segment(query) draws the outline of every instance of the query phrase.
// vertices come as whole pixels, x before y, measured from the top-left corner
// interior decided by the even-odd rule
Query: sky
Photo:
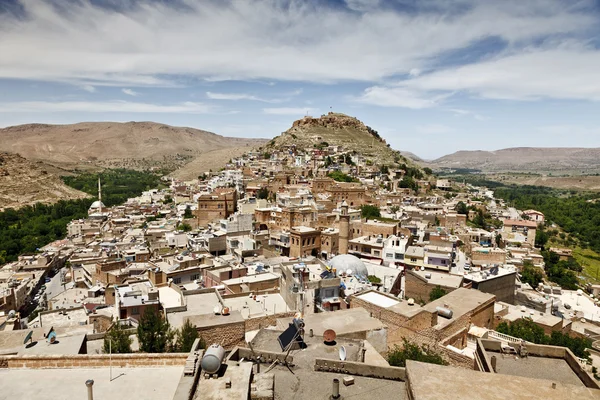
[[[511,147],[600,147],[600,1],[580,0],[225,0],[0,0],[0,127],[29,123],[72,123],[86,121],[149,121],[199,128],[227,136],[272,138],[289,128],[293,121],[307,115],[317,116],[332,111],[353,115],[380,133],[396,149],[410,152],[429,160],[460,150],[492,150]]]

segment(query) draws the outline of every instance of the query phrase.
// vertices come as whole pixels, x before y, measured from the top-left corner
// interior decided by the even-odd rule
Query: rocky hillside
[[[29,161],[17,154],[0,153],[0,210],[6,208],[18,208],[25,205],[30,205],[38,202],[51,203],[63,199],[65,200],[83,198],[87,197],[88,195],[65,185],[59,177],[51,172],[49,167],[41,163],[33,163]]]
[[[28,124],[0,129],[0,151],[17,153],[30,160],[42,161],[68,168],[79,168],[85,166],[118,167],[138,169],[161,168],[173,170],[201,156],[216,150],[244,147],[248,150],[265,142],[259,139],[248,139],[225,137],[209,132],[191,128],[177,127],[151,122],[130,122],[126,123],[106,122],[85,122],[67,125]],[[223,165],[228,160],[224,158]]]
[[[461,168],[477,169],[486,172],[506,171],[523,172],[568,171],[582,171],[591,172],[600,170],[600,148],[541,148],[521,147],[519,148],[510,148],[494,151],[460,151],[440,158],[430,162],[431,166],[437,168],[450,168],[454,169]]]
[[[300,149],[310,149],[325,142],[329,145],[339,145],[350,151],[356,151],[375,163],[384,164],[391,164],[400,157],[399,152],[392,150],[386,142],[377,132],[354,117],[339,113],[330,113],[317,118],[311,117],[305,117],[294,122],[291,128],[267,144],[266,149],[279,149],[287,146],[294,145]]]

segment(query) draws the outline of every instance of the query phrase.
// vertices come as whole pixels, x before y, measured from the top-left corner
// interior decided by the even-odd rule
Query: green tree
[[[418,189],[418,185],[413,177],[407,175],[403,177],[403,178],[399,183],[399,187],[402,188],[409,188],[415,191],[419,190]]]
[[[328,174],[328,176],[336,181],[341,182],[358,182],[358,179],[356,179],[340,171],[333,171]]]
[[[541,281],[543,282],[544,275],[541,269],[535,267],[531,261],[527,260],[523,262],[523,267],[521,273],[521,281],[524,283],[528,283],[532,288],[536,289]]]
[[[381,216],[380,208],[374,205],[370,205],[366,204],[361,206],[361,217],[367,219],[380,218]]]
[[[367,279],[368,277],[369,282],[374,283],[381,283],[381,279],[374,275],[368,275]]]
[[[174,334],[165,318],[157,311],[151,309],[147,309],[140,319],[137,330],[137,334],[140,347],[140,351],[148,353],[161,353],[169,351],[172,346]]]
[[[189,219],[189,218],[193,218],[193,214],[190,206],[188,205],[185,210],[184,214],[184,218]]]
[[[396,345],[388,354],[387,360],[391,366],[402,367],[406,367],[406,361],[410,360],[441,365],[447,365],[447,363],[439,353],[427,345],[418,346],[420,345],[410,342],[404,338],[402,347]]]
[[[446,295],[447,293],[447,291],[443,289],[438,285],[431,290],[429,296],[429,300],[432,301],[436,300]]]
[[[190,224],[186,223],[181,223],[178,227],[178,229],[183,231],[184,232],[188,232],[192,231],[192,228]]]
[[[544,227],[540,223],[540,225],[536,231],[535,240],[535,246],[544,249],[549,239],[549,234],[545,231]]]
[[[428,167],[424,167],[426,168],[423,168],[423,173],[424,171],[426,175],[432,175],[433,173],[432,169]]]
[[[459,201],[457,204],[456,209],[457,213],[460,214],[464,215],[468,215],[469,211],[468,207],[467,206],[463,201]]]
[[[131,346],[133,341],[130,337],[130,335],[122,325],[117,321],[106,333],[104,337],[103,348],[103,352],[107,354],[111,352],[116,354],[119,353],[132,353]]]
[[[501,322],[495,331],[519,338],[532,343],[541,344],[547,344],[548,338],[545,334],[543,328],[542,328],[529,319],[521,318],[509,323],[505,322]]]
[[[553,331],[550,336],[545,335],[544,330],[530,319],[522,318],[509,323],[505,322],[500,323],[496,330],[499,332],[525,340],[532,343],[566,347],[570,349],[577,357],[585,358],[589,358],[590,354],[586,349],[591,347],[593,341],[588,338],[575,338],[563,333],[559,331]]]
[[[255,193],[257,193],[256,196],[258,199],[267,199],[269,196],[269,191],[267,187],[262,187]]]
[[[186,353],[191,351],[194,342],[198,336],[198,332],[196,326],[192,325],[187,319],[181,328],[176,333],[177,337],[176,344],[176,351]],[[206,346],[203,340],[201,338],[200,343],[200,348],[205,348]]]

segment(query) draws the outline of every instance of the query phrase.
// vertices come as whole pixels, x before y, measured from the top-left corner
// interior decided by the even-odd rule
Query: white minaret
[[[102,214],[102,203],[101,188],[101,184],[100,177],[98,177],[98,197],[100,210],[100,214]]]

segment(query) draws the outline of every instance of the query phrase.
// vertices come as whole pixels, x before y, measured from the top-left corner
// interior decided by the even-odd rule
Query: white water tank
[[[438,314],[438,315],[448,319],[451,319],[453,315],[453,311],[447,308],[438,306],[437,308],[436,306],[436,310]]]
[[[221,346],[217,344],[214,344],[207,348],[201,362],[201,369],[205,372],[209,374],[215,374],[220,370],[222,362],[225,356],[225,349]]]

